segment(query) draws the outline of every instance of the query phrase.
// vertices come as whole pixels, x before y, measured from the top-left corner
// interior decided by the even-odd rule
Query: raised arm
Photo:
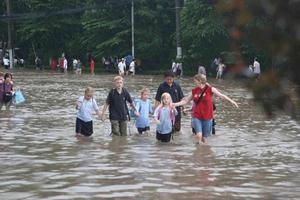
[[[192,94],[191,94],[188,96],[183,98],[180,102],[174,103],[173,102],[173,106],[177,107],[180,106],[186,105],[188,103],[192,100]]]
[[[225,100],[229,101],[231,104],[237,108],[239,107],[237,103],[233,100],[227,96],[223,94],[215,88],[213,86],[212,88],[212,92],[222,99]]]

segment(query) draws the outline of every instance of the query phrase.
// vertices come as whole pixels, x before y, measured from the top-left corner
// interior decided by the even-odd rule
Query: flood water
[[[74,135],[76,112],[74,105],[77,98],[82,95],[86,86],[95,87],[95,97],[101,107],[109,90],[113,87],[112,83],[113,75],[77,76],[70,73],[66,75],[44,71],[14,71],[14,84],[21,88],[26,99],[25,103],[12,107],[10,112],[0,112],[0,199],[45,199],[49,200],[60,199],[178,199],[300,199],[300,156],[299,151],[300,125],[285,116],[271,120],[267,119],[259,107],[253,103],[252,95],[240,82],[229,80],[216,81],[212,79],[208,81],[239,103],[241,109],[235,109],[228,103],[217,99],[216,134],[208,139],[208,145],[196,145],[191,132],[189,115],[183,119],[182,131],[176,135],[170,144],[161,144],[156,142],[154,133],[155,125],[151,125],[152,136],[139,136],[132,123],[130,127],[131,136],[125,137],[110,137],[110,120],[102,121],[94,119],[94,136],[89,139],[77,139]],[[153,100],[158,85],[164,79],[160,76],[138,76],[126,78],[125,86],[133,96],[137,97],[142,86],[151,89],[151,99]],[[186,96],[193,86],[193,80],[187,77],[179,80]]]

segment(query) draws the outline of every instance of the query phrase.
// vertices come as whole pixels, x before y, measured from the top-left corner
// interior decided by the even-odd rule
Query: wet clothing
[[[165,142],[170,142],[171,138],[172,132],[171,132],[167,134],[162,134],[157,131],[156,134],[156,138],[158,141]]]
[[[86,122],[82,120],[77,117],[76,120],[76,128],[75,132],[78,133],[79,133],[85,136],[91,136],[93,133],[93,122],[91,121]]]
[[[149,125],[148,127],[141,128],[137,128],[139,134],[143,134],[142,133],[150,130],[150,129]]]
[[[182,100],[184,97],[182,90],[179,84],[174,82],[173,83],[170,87],[166,82],[162,82],[164,83],[161,83],[157,91],[155,98],[155,100],[161,102],[161,97],[164,92],[165,92],[169,93],[171,97],[173,102],[176,103]],[[175,129],[176,131],[180,131],[181,113],[181,107],[176,107],[176,109],[178,113],[178,115],[176,115]]]
[[[173,128],[172,115],[174,116],[174,120],[177,114],[177,110],[175,109],[173,110],[169,107],[157,107],[154,113],[154,117],[156,117],[160,122],[157,126],[157,132],[159,132],[161,134],[167,134],[171,133]]]
[[[116,90],[118,89],[112,89],[109,93],[106,100],[106,104],[109,105],[109,119],[112,120],[117,120],[121,121],[128,120],[128,116],[129,114],[127,104],[126,102],[132,104],[132,99],[130,95],[126,89],[124,88],[122,88],[122,92],[120,93]]]
[[[127,102],[131,104],[133,102],[131,97],[127,90],[123,87],[121,93],[118,92],[117,89],[112,89],[109,93],[106,100],[106,104],[109,105],[109,117],[111,124],[112,135],[122,136],[126,136],[127,134],[127,121],[129,118],[129,111],[127,106]]]
[[[203,137],[208,137],[210,134],[212,130],[212,120],[203,120],[196,118],[192,118],[192,126],[195,132],[196,135],[197,133],[201,132]]]
[[[112,134],[118,136],[127,136],[127,120],[119,121],[121,120],[110,120],[111,124],[111,126]]]
[[[93,98],[92,98],[88,100],[85,99],[84,96],[82,96],[78,98],[79,106],[77,114],[77,118],[81,119],[82,121],[87,122],[92,121],[92,113],[94,112],[98,112],[99,110],[99,108],[97,104],[95,99]]]
[[[192,117],[204,120],[209,120],[213,118],[213,102],[212,95],[213,97],[212,87],[207,85],[203,88],[197,87],[195,87],[192,91],[192,99],[194,103]],[[202,97],[200,101],[199,98],[204,90],[205,90]],[[205,91],[206,86],[207,88]]]
[[[135,124],[137,128],[141,128],[150,127],[150,121],[149,114],[153,112],[151,104],[149,100],[144,101],[140,99],[140,100],[137,101],[135,106],[138,113],[139,111],[140,115],[140,116],[136,118],[136,124]]]
[[[12,92],[13,90],[13,84],[9,83],[5,83],[5,81],[3,81],[0,85],[0,102],[4,103],[4,94],[7,92]]]

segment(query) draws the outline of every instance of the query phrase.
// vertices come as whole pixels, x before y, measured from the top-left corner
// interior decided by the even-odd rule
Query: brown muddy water
[[[208,80],[216,87],[239,103],[240,109],[235,109],[228,103],[217,100],[217,134],[209,138],[208,145],[196,145],[190,129],[190,116],[184,117],[181,133],[176,134],[171,144],[160,144],[155,141],[155,124],[151,125],[152,136],[138,136],[133,124],[130,127],[131,137],[110,137],[110,122],[94,119],[94,133],[91,139],[77,139],[74,135],[76,112],[74,105],[77,98],[82,95],[86,86],[95,87],[95,97],[101,107],[109,90],[113,87],[112,83],[113,75],[77,76],[70,73],[66,75],[56,73],[33,71],[14,71],[14,81],[16,86],[21,88],[26,99],[25,103],[12,107],[10,112],[0,111],[0,199],[45,199],[49,200],[62,199],[204,199],[300,199],[300,156],[299,151],[300,125],[285,116],[271,120],[267,119],[259,107],[254,104],[251,93],[244,88],[241,82],[230,80]],[[134,97],[139,96],[139,90],[147,86],[151,91],[151,99],[153,100],[158,85],[164,79],[160,76],[138,76],[126,78],[125,85]],[[191,78],[183,78],[180,82],[185,94],[194,86]]]

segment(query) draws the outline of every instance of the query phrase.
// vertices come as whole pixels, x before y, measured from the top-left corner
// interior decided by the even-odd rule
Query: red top
[[[92,59],[90,62],[90,66],[93,70],[95,66],[95,61]]]
[[[195,87],[192,91],[192,99],[194,102],[192,117],[194,117],[203,120],[208,120],[213,119],[213,102],[212,95],[213,97],[212,87],[207,85],[206,87],[208,87],[204,93],[201,100],[198,102],[200,96],[205,87],[201,89],[200,87]]]

